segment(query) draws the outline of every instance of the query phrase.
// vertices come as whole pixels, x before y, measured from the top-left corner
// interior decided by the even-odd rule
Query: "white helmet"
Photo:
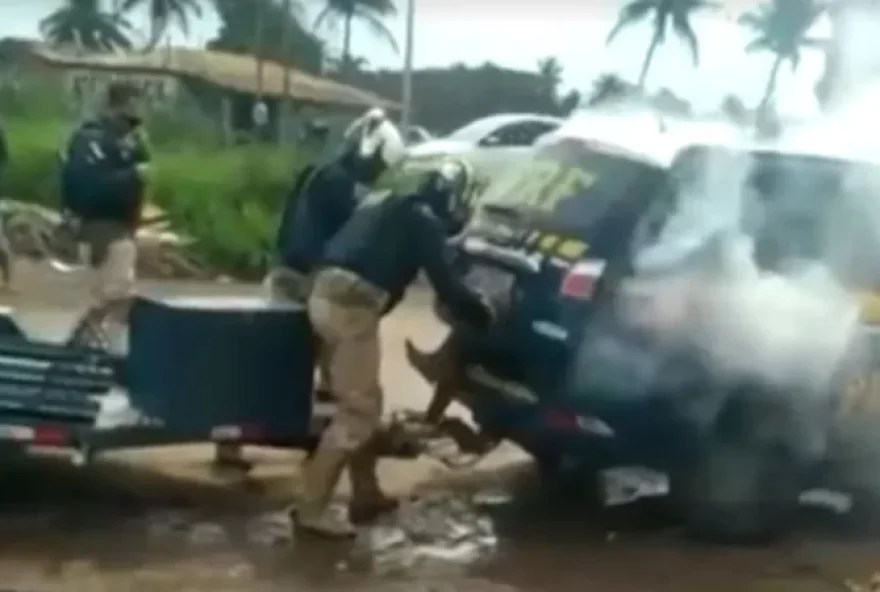
[[[344,141],[350,147],[356,149],[355,153],[360,159],[371,160],[378,156],[384,165],[389,168],[399,163],[405,157],[405,145],[401,134],[397,128],[389,119],[382,108],[372,108],[352,123],[344,133]]]

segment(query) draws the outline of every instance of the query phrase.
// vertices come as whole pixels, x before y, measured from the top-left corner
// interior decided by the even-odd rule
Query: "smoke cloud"
[[[817,146],[832,153],[846,142],[831,141],[824,121],[757,151],[725,145],[749,143],[740,131],[704,124],[684,125],[682,135],[672,126],[655,134],[658,150],[670,148],[662,142],[676,141],[686,145],[704,143],[711,147],[682,157],[672,168],[676,183],[669,203],[658,212],[653,229],[638,231],[632,249],[633,273],[604,321],[592,322],[581,348],[574,378],[578,392],[620,399],[663,396],[689,398],[690,418],[708,428],[717,417],[734,386],[748,385],[754,396],[773,398],[793,413],[791,424],[778,427],[793,444],[813,457],[824,453],[829,416],[841,372],[859,328],[859,306],[853,288],[871,289],[880,285],[872,253],[880,253],[880,195],[876,168],[847,163],[853,147],[835,165],[809,154]],[[695,403],[693,393],[709,375],[710,381]],[[835,137],[841,137],[841,126],[834,124]]]

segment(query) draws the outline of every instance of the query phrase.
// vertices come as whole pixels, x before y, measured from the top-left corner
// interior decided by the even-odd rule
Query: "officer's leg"
[[[455,372],[458,358],[458,348],[454,334],[450,333],[434,352],[420,350],[408,339],[405,343],[407,360],[425,380],[431,383],[436,383],[445,377]]]
[[[131,299],[135,291],[137,256],[137,247],[133,235],[110,228],[97,230],[97,235],[90,241],[92,262],[92,266],[95,271],[95,283],[93,287],[94,296],[99,304],[109,307],[111,319],[121,324],[127,321]]]
[[[339,305],[324,293],[319,281],[309,301],[309,314],[315,330],[322,339],[328,361],[330,378],[337,400],[336,414],[323,435],[317,450],[307,463],[303,472],[302,494],[296,517],[299,526],[322,535],[334,537],[349,537],[355,532],[346,517],[330,514],[328,504],[344,468],[350,463],[351,457],[371,439],[377,429],[381,415],[381,395],[378,383],[379,368],[378,315],[372,310]]]
[[[378,459],[375,448],[376,440],[373,438],[352,455],[349,465],[349,472],[352,489],[352,498],[349,508],[349,518],[353,524],[361,524],[371,522],[380,516],[395,511],[399,505],[399,501],[386,495],[378,482],[377,467]]]

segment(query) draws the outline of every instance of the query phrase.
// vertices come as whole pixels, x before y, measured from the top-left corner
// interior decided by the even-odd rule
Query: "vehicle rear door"
[[[525,157],[496,174],[478,200],[477,212],[460,246],[467,283],[490,296],[503,312],[503,319],[488,333],[458,326],[470,335],[474,359],[494,374],[546,388],[560,378],[572,346],[586,320],[594,294],[608,262],[626,252],[629,235],[663,174],[662,170],[603,147],[592,146],[580,141],[565,140],[533,150]]]

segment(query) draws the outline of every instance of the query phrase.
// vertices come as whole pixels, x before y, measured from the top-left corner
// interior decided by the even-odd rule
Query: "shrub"
[[[196,251],[210,264],[239,276],[251,276],[262,271],[273,237],[284,196],[304,158],[276,149],[257,146],[244,146],[220,152],[191,149],[177,152],[156,152],[156,176],[152,187],[154,201],[167,211],[175,226],[184,230],[197,239]]]

